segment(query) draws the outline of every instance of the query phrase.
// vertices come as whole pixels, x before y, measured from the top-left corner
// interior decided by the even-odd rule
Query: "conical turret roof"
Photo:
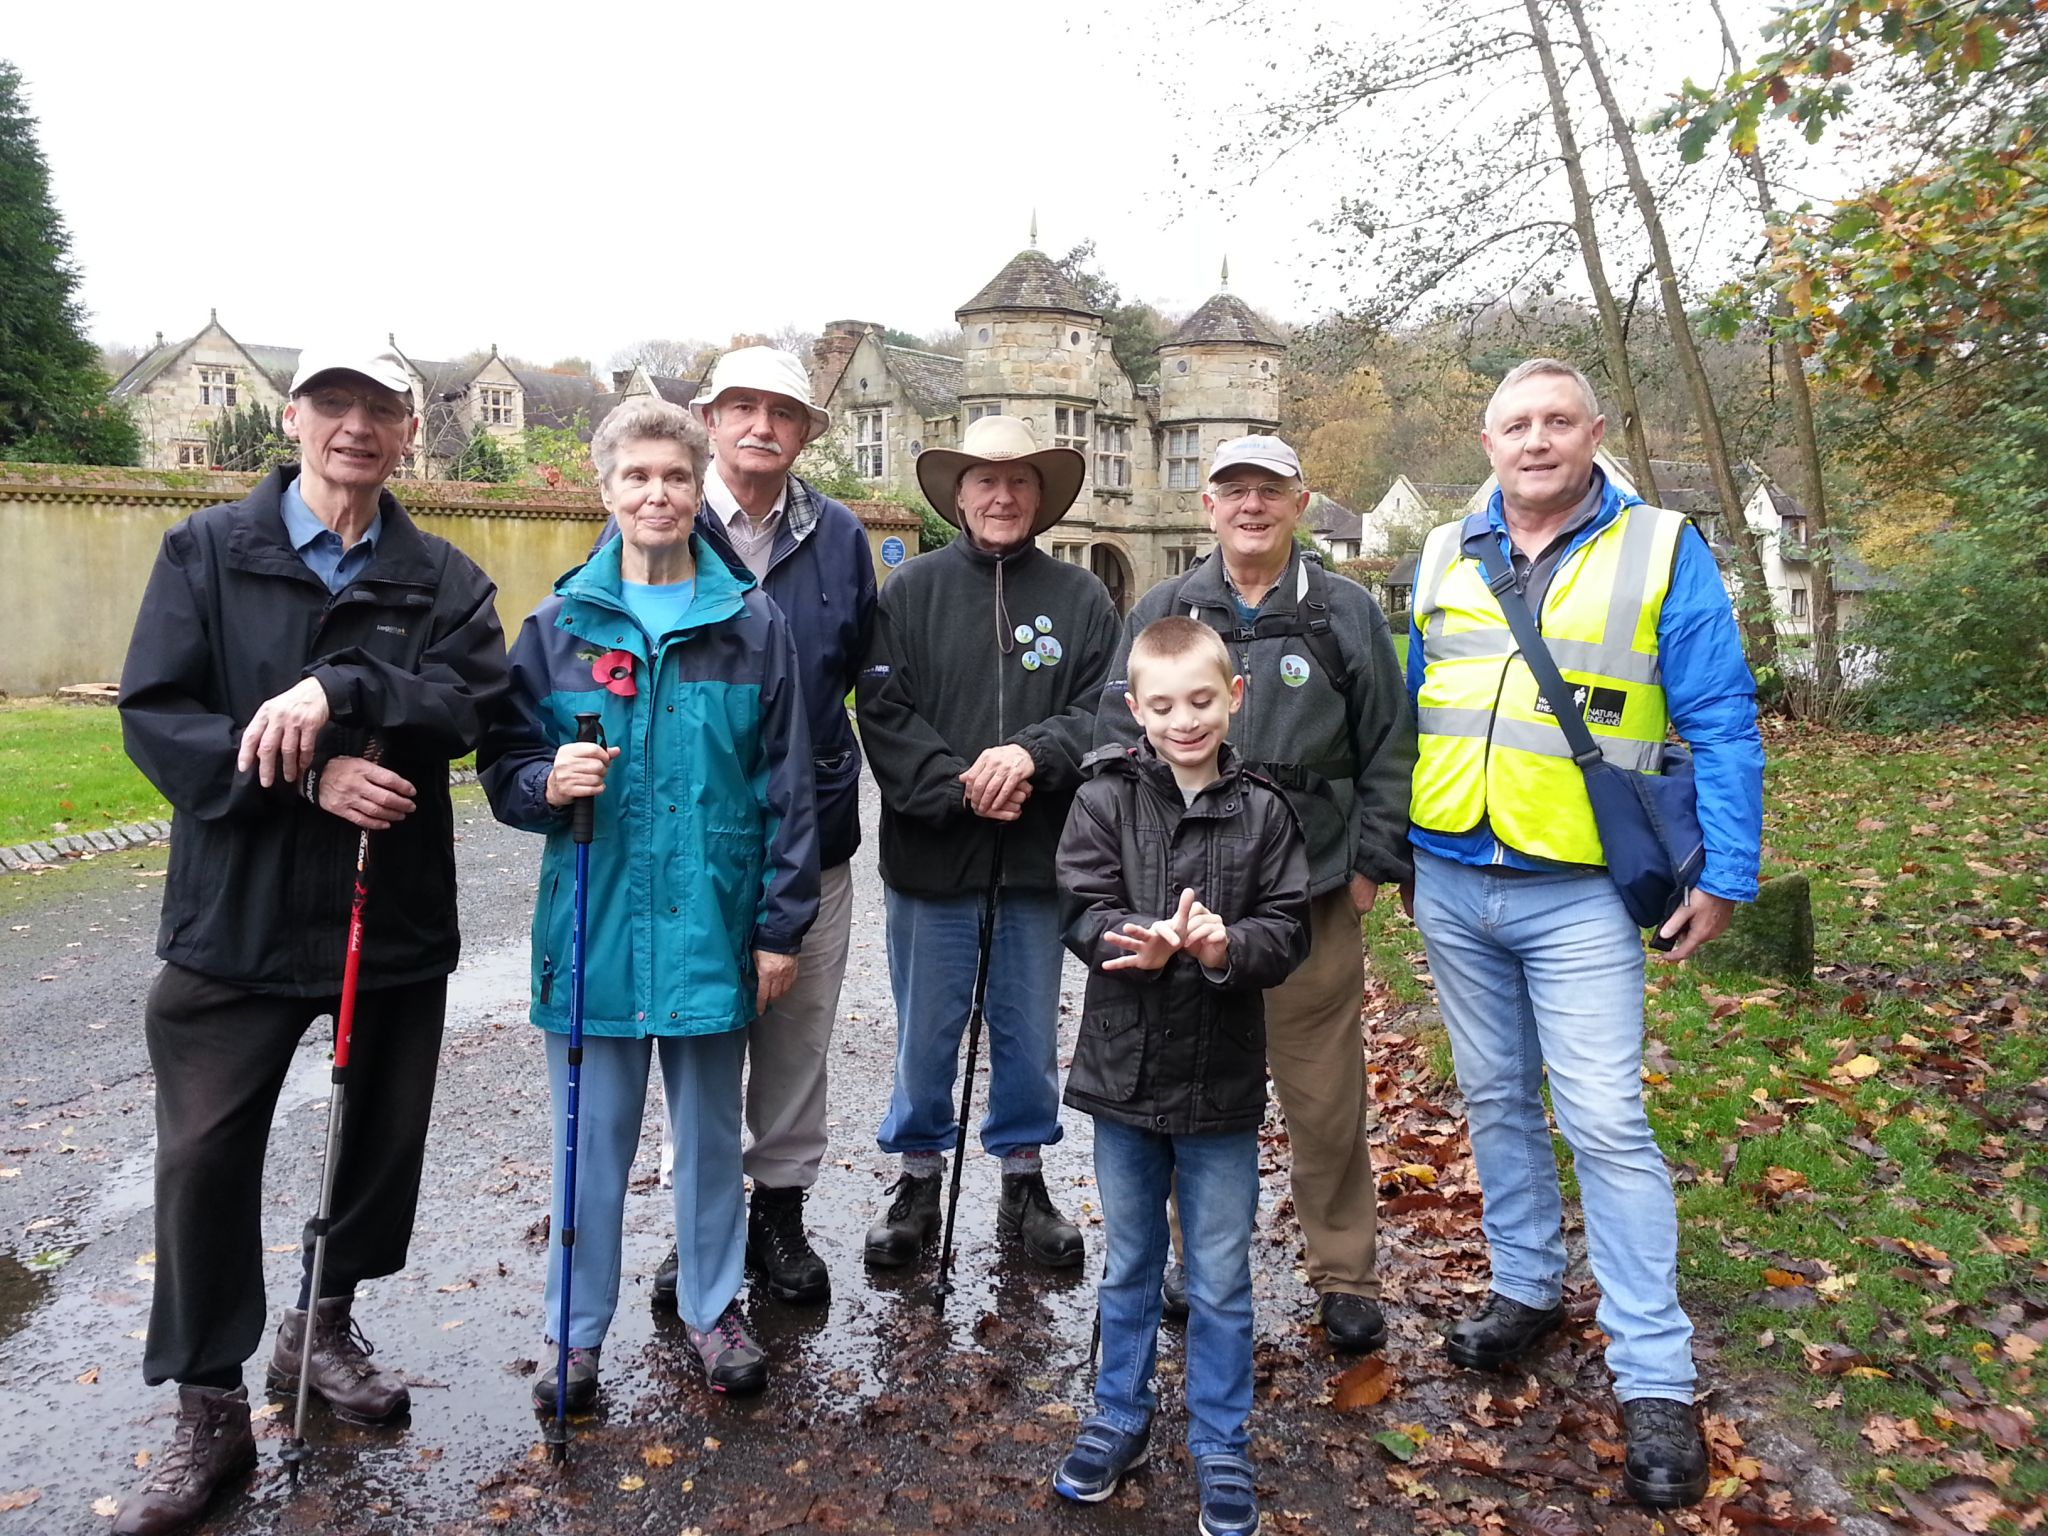
[[[1027,248],[1015,255],[987,285],[956,311],[956,316],[987,310],[1016,309],[1061,311],[1100,321],[1100,312],[1090,307],[1076,287],[1042,251]]]
[[[1284,348],[1286,344],[1242,300],[1227,292],[1219,292],[1206,301],[1161,344],[1161,349],[1190,344],[1223,342]]]

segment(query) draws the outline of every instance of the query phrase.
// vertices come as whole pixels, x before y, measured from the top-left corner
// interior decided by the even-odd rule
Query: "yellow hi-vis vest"
[[[1462,551],[1463,522],[1435,528],[1419,557],[1414,616],[1423,643],[1424,673],[1418,697],[1419,751],[1411,788],[1411,820],[1422,829],[1466,833],[1486,820],[1502,843],[1529,856],[1582,865],[1603,865],[1605,858],[1581,770],[1521,654],[1479,562]],[[1564,559],[1552,577],[1538,619],[1546,643],[1607,762],[1635,771],[1657,772],[1669,725],[1658,654],[1658,624],[1685,519],[1678,513],[1635,503]]]

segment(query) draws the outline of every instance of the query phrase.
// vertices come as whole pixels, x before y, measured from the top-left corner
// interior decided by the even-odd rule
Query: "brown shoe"
[[[310,1365],[310,1389],[342,1415],[370,1422],[386,1420],[410,1408],[409,1390],[396,1373],[372,1364],[373,1348],[351,1318],[352,1296],[321,1299],[314,1306],[314,1336]],[[296,1394],[306,1313],[296,1308],[285,1310],[265,1381],[270,1391],[286,1396]]]
[[[116,1536],[169,1536],[201,1518],[217,1491],[252,1471],[258,1462],[246,1389],[226,1390],[187,1385],[179,1387],[179,1408],[172,1443],[152,1465],[147,1479],[122,1502],[112,1528]]]

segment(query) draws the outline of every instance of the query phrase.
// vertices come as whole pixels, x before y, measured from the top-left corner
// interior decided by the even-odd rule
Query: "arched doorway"
[[[1129,564],[1122,552],[1110,544],[1098,543],[1092,546],[1089,553],[1089,565],[1091,570],[1106,587],[1119,615],[1126,615],[1135,598],[1134,585]]]

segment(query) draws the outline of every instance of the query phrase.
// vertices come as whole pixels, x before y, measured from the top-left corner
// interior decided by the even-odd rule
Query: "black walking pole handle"
[[[571,831],[573,842],[580,844],[590,844],[594,839],[594,797],[577,798],[572,810]],[[576,717],[576,740],[581,743],[605,744],[599,715],[595,713],[578,713]]]

